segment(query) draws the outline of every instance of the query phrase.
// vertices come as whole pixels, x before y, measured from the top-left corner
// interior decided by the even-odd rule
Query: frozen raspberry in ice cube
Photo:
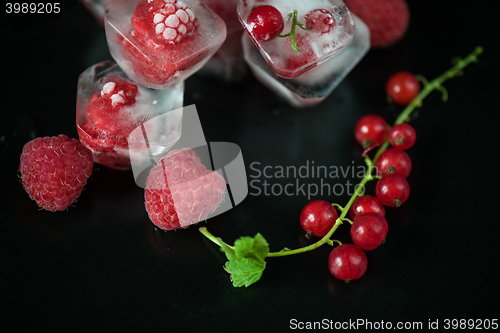
[[[112,56],[127,75],[135,82],[146,87],[157,89],[161,89],[173,86],[184,80],[202,67],[217,50],[223,42],[226,36],[226,27],[221,18],[201,2],[196,0],[114,0],[106,7],[105,26],[108,44]]]
[[[136,98],[138,91],[137,85],[118,76],[108,76],[103,81],[103,86],[101,90],[92,95],[86,107],[86,121],[91,128],[102,136],[119,140],[121,138],[125,139],[133,129],[140,125],[140,120],[129,117],[124,108],[135,103]]]
[[[90,67],[80,75],[78,83],[77,106],[77,128],[81,142],[93,152],[94,161],[115,169],[130,169],[129,141],[132,133],[136,128],[144,125],[149,134],[147,141],[150,146],[161,147],[154,152],[145,151],[144,154],[160,154],[167,151],[180,138],[180,125],[181,119],[175,115],[165,118],[160,116],[182,107],[183,101],[184,85],[182,83],[175,87],[162,90],[149,89],[138,85],[131,81],[115,63],[110,61],[106,61]],[[133,138],[145,141],[143,137]],[[156,117],[152,123],[148,121]]]
[[[146,43],[150,43],[149,47],[154,48],[158,45],[166,44],[177,45],[183,40],[192,36],[191,32],[197,27],[197,21],[195,15],[185,2],[177,0],[155,0],[151,1],[140,2],[134,12],[132,19],[132,26],[136,33],[141,34]]]

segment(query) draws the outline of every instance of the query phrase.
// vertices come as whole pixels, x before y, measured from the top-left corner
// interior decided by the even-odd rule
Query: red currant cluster
[[[356,123],[354,132],[356,140],[366,149],[364,154],[369,168],[368,180],[374,177],[370,174],[375,168],[377,181],[375,192],[375,196],[370,195],[354,196],[352,201],[345,207],[322,200],[316,200],[308,203],[303,209],[300,215],[300,223],[308,238],[312,235],[324,237],[333,229],[338,220],[339,216],[334,206],[342,210],[348,209],[350,219],[342,218],[351,223],[350,235],[354,244],[343,244],[339,241],[334,241],[341,244],[331,252],[328,261],[329,268],[332,275],[347,282],[362,277],[367,268],[367,259],[364,251],[374,250],[385,240],[388,230],[388,224],[385,218],[385,207],[399,207],[408,199],[410,192],[409,184],[406,180],[411,171],[412,165],[411,159],[405,151],[413,146],[416,140],[416,133],[413,127],[407,123],[400,123],[390,127],[381,116],[374,114],[367,114]],[[390,100],[400,105],[408,104],[420,93],[420,86],[417,79],[413,74],[406,72],[399,72],[392,75],[387,81],[386,90]],[[373,161],[366,157],[367,151],[382,145]],[[387,149],[387,142],[393,147]]]
[[[347,282],[362,277],[367,270],[367,258],[364,251],[374,250],[384,241],[388,232],[388,224],[385,218],[385,207],[400,207],[409,197],[410,189],[406,179],[410,174],[412,166],[411,160],[405,151],[413,146],[416,140],[415,130],[407,122],[415,108],[421,106],[423,99],[435,90],[441,91],[445,102],[448,94],[442,83],[462,73],[462,69],[473,62],[477,62],[477,58],[483,51],[482,47],[478,47],[464,59],[458,59],[454,66],[430,82],[422,77],[418,77],[408,72],[397,72],[386,81],[386,91],[389,101],[405,107],[395,121],[392,127],[380,116],[373,114],[366,115],[357,122],[354,130],[355,138],[364,148],[363,156],[368,169],[351,198],[345,206],[321,200],[310,201],[302,210],[300,216],[300,224],[306,232],[306,237],[316,236],[321,238],[314,243],[295,249],[285,248],[277,252],[269,252],[269,244],[259,232],[255,237],[244,236],[235,241],[234,246],[227,244],[220,238],[214,236],[204,226],[199,229],[202,234],[220,247],[228,259],[224,268],[231,276],[231,281],[235,287],[247,287],[260,279],[266,266],[265,258],[287,256],[312,251],[325,244],[333,245],[338,244],[331,252],[328,259],[329,270],[334,277]],[[331,239],[336,229],[346,221],[350,223],[350,235],[353,242],[344,244],[338,240]],[[373,180],[377,180],[375,195],[364,195],[364,185]],[[373,159],[368,155],[377,147]],[[422,82],[422,91],[418,81]]]

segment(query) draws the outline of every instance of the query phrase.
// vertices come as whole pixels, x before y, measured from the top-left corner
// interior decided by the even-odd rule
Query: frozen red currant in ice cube
[[[255,6],[248,16],[246,21],[248,30],[251,36],[255,39],[262,42],[269,41],[277,37],[277,35],[281,33],[284,27],[284,21],[281,13],[275,6],[268,5]]]
[[[355,28],[355,21],[342,0],[317,1],[245,0],[238,4],[237,10],[240,21],[266,61],[276,75],[286,79],[296,78],[337,54],[351,42],[354,36]],[[268,20],[254,18],[256,11],[266,7],[271,7],[276,9],[284,20],[284,27],[274,30],[273,20],[268,18],[274,15],[261,15]],[[259,31],[262,26],[263,32]],[[303,41],[301,46],[301,37]]]
[[[114,0],[106,7],[105,26],[108,44],[112,56],[128,76],[135,82],[146,87],[157,89],[161,89],[173,86],[184,80],[202,67],[217,50],[221,45],[226,37],[226,26],[220,17],[200,1],[194,0]]]

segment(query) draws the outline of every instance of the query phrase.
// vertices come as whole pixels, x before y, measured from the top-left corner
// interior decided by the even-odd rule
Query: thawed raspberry
[[[208,215],[216,210],[223,198],[226,184],[224,179],[218,172],[207,170],[194,150],[187,148],[171,151],[152,168],[146,182],[145,197],[145,206],[151,220],[155,225],[164,230],[171,230],[179,228],[185,228],[200,221],[205,220]]]
[[[196,18],[194,13],[183,1],[177,0],[150,0],[139,3],[132,18],[132,25],[135,30],[135,36],[144,38],[144,43],[152,42],[154,48],[157,44],[165,44],[178,45],[188,34],[194,30],[196,23]]]
[[[32,199],[36,201],[37,205],[42,208],[49,211],[63,211],[79,197],[88,179],[92,172],[93,164],[92,153],[76,139],[71,139],[64,135],[60,135],[56,137],[49,137],[37,138],[27,143],[24,147],[21,155],[19,168],[23,185],[26,191]]]

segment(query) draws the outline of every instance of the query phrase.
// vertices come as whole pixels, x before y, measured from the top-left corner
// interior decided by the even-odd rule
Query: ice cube
[[[200,69],[219,48],[226,38],[226,27],[221,18],[201,2],[194,0],[113,0],[106,6],[105,21],[105,29],[110,53],[129,78],[141,85],[155,89],[161,89],[175,86]]]
[[[90,67],[81,74],[78,81],[76,122],[80,141],[93,152],[95,162],[102,164],[111,168],[125,170],[130,169],[130,149],[141,149],[134,155],[147,157],[164,155],[177,141],[181,134],[182,110],[176,111],[182,107],[184,96],[184,82],[180,83],[176,86],[160,90],[152,89],[138,85],[131,81],[114,61],[105,61]],[[148,131],[150,142],[144,143],[144,138],[138,137],[136,143],[128,137],[138,127]],[[148,146],[155,146],[153,150],[143,150]],[[130,146],[130,141],[135,144]]]
[[[298,76],[313,68],[336,54],[352,41],[355,29],[355,21],[342,0],[240,0],[237,10],[240,21],[268,64],[278,76],[290,79]],[[276,23],[272,26],[271,22],[283,22],[283,26]],[[259,21],[263,23],[263,27],[259,28]],[[289,34],[290,36],[282,37]]]
[[[244,30],[240,23],[236,12],[236,8],[239,0],[204,0],[203,2],[220,16],[226,24],[227,31],[227,35],[226,39],[220,48],[201,70],[200,73],[215,76],[227,81],[240,81],[245,77],[248,71],[244,58],[241,43],[241,35]]]
[[[242,37],[242,42],[245,55],[245,59],[254,75],[259,81],[284,99],[291,105],[295,107],[311,107],[316,105],[324,100],[359,62],[369,50],[370,46],[370,38],[368,28],[362,20],[357,17],[353,17],[356,21],[356,30],[352,42],[339,53],[312,69],[293,79],[285,79],[276,75],[266,62],[248,35],[245,32]]]
[[[83,5],[87,8],[87,9],[96,19],[101,25],[104,25],[104,17],[105,9],[106,5],[112,0],[82,0]]]

